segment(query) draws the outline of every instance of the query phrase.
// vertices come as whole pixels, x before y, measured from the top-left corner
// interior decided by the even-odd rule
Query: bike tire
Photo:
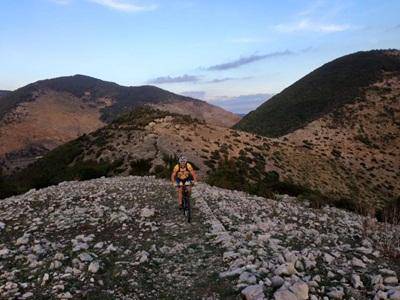
[[[183,202],[182,200],[183,207],[183,213],[185,217],[187,213],[187,192],[185,188],[184,187],[182,192],[183,200],[182,198]]]
[[[188,211],[187,217],[188,223],[191,223],[191,219],[192,215],[191,210],[190,198],[187,194],[187,213]]]

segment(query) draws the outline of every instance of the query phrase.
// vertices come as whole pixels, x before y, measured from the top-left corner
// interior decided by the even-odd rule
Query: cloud
[[[236,79],[231,77],[230,77],[227,77],[223,78],[218,78],[211,80],[207,81],[207,83],[218,83],[228,81]]]
[[[245,77],[239,77],[241,78],[235,77],[230,77],[218,78],[211,80],[205,82],[207,83],[218,83],[234,80],[245,80],[253,78],[252,76],[249,76]]]
[[[130,2],[123,0],[87,0],[89,1],[106,7],[112,9],[127,12],[132,12],[149,11],[157,9],[157,5],[141,5],[135,4],[129,1]]]
[[[180,94],[185,96],[193,98],[200,99],[204,100],[206,96],[206,92],[204,91],[188,91],[184,92],[181,92]]]
[[[286,50],[285,51],[275,52],[259,55],[256,54],[244,57],[240,57],[239,59],[229,62],[215,65],[205,68],[210,71],[218,71],[232,69],[237,68],[243,65],[249,64],[254,62],[270,58],[282,56],[292,55],[294,54],[292,51]]]
[[[273,96],[273,94],[265,93],[260,93],[256,94],[251,94],[229,97],[224,96],[220,97],[216,97],[212,99],[208,100],[208,102],[223,108],[229,111],[239,114],[246,114],[252,110],[256,109],[256,108],[269,99]]]
[[[347,24],[325,24],[311,21],[308,19],[304,19],[294,23],[284,24],[279,24],[273,27],[274,29],[280,32],[288,33],[304,31],[319,32],[325,33],[340,32],[345,31],[351,28],[351,26]]]
[[[395,31],[400,29],[400,24],[393,26],[387,29],[386,31]]]
[[[159,77],[149,80],[148,83],[155,84],[175,83],[190,82],[197,82],[201,79],[197,76],[189,75],[185,74],[185,75],[175,77],[167,76]]]
[[[303,10],[298,13],[299,16],[308,16],[313,14],[321,8],[325,3],[325,2],[321,0],[317,0],[317,1],[311,3],[307,8]]]

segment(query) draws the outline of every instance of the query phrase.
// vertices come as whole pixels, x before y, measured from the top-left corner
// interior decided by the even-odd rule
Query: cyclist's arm
[[[190,171],[190,172],[193,178],[194,182],[197,182],[197,175],[193,169]]]
[[[176,172],[172,172],[171,177],[171,181],[174,185],[175,182]]]

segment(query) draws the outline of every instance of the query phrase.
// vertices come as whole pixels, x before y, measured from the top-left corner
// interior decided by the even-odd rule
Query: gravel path
[[[382,248],[383,242],[400,234],[399,226],[382,228],[379,224],[366,231],[362,224],[366,220],[357,215],[329,207],[319,210],[310,209],[307,205],[287,196],[272,200],[199,184],[193,190],[194,221],[189,225],[177,207],[176,194],[169,182],[151,177],[128,177],[103,178],[82,182],[65,182],[58,185],[0,201],[0,299],[238,299],[242,296],[247,299],[370,299],[400,299],[400,288],[397,275],[400,271],[398,262],[384,255]]]

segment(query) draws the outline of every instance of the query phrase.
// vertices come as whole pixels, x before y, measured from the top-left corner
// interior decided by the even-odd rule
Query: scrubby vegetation
[[[380,80],[384,72],[400,72],[400,61],[397,57],[389,55],[384,51],[375,50],[366,52],[359,52],[342,57],[326,64],[312,72],[267,101],[254,111],[245,116],[234,128],[273,137],[281,136],[304,126],[308,123],[346,104],[363,99],[363,89]]]
[[[297,196],[305,192],[312,193],[305,188],[289,182],[281,181],[279,174],[277,172],[273,171],[261,173],[258,169],[251,167],[244,159],[229,159],[223,158],[218,161],[218,165],[208,174],[207,181],[208,184],[224,188],[245,191],[254,194],[266,197],[272,197],[276,193],[283,193],[295,196]]]
[[[3,198],[12,195],[21,193],[33,188],[41,188],[57,184],[60,182],[68,180],[86,180],[111,175],[112,171],[116,169],[121,165],[122,161],[120,160],[112,162],[106,161],[82,160],[78,157],[84,151],[84,145],[87,141],[86,135],[78,139],[65,144],[48,153],[44,158],[40,159],[20,172],[12,176],[0,178],[0,196]]]
[[[355,212],[365,216],[371,216],[375,217],[380,221],[395,224],[400,224],[400,217],[397,215],[400,210],[400,198],[391,199],[379,206],[367,201],[360,201],[357,197],[351,198],[338,198],[337,195],[326,195],[315,189],[293,183],[288,180],[282,180],[277,172],[273,171],[267,172],[260,172],[260,168],[255,168],[251,167],[253,161],[242,154],[240,157],[235,159],[220,158],[218,162],[213,164],[206,181],[208,184],[228,189],[239,190],[264,197],[273,198],[275,194],[287,194],[291,196],[296,196],[300,200],[309,202],[311,208],[321,208],[326,205],[329,205]]]
[[[176,114],[169,112],[156,109],[144,105],[136,108],[128,112],[123,114],[111,123],[111,126],[125,126],[132,130],[142,130],[147,125],[154,120],[159,118],[163,118],[167,116],[171,116],[174,117],[175,121],[182,124],[187,124],[200,123],[204,122],[193,118],[187,115],[182,115]]]
[[[168,116],[172,116],[177,124],[191,124],[195,122],[199,123],[200,121],[193,119],[189,116],[183,115],[173,114],[146,106],[142,106],[124,114],[107,126],[99,129],[90,135],[84,135],[77,139],[60,146],[48,153],[48,154],[25,169],[9,177],[2,177],[0,173],[0,198],[22,193],[27,191],[32,188],[41,188],[57,184],[62,181],[75,180],[84,180],[106,176],[112,176],[126,171],[131,175],[138,175],[140,176],[153,174],[159,177],[165,178],[169,178],[173,168],[179,159],[175,156],[170,156],[164,155],[163,161],[165,165],[160,165],[152,169],[152,159],[134,159],[130,161],[128,169],[123,167],[124,159],[105,159],[101,156],[105,149],[113,153],[117,152],[115,146],[108,142],[113,139],[114,130],[127,130],[131,132],[134,130],[143,130],[145,126],[156,119]],[[96,149],[95,159],[86,160],[84,156]],[[195,170],[198,169],[196,165],[192,163]]]

